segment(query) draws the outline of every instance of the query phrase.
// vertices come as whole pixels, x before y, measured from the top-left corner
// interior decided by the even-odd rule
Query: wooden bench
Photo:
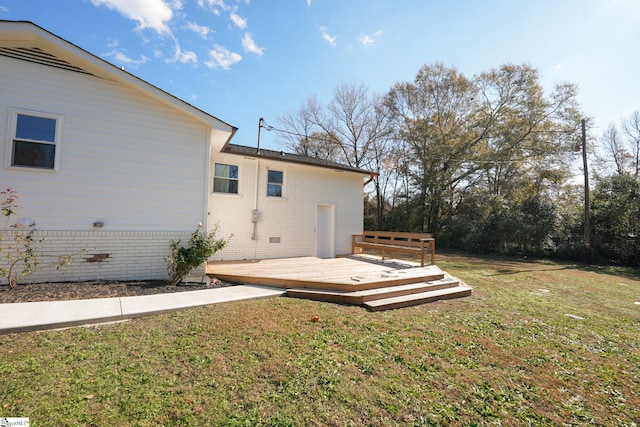
[[[431,234],[427,233],[392,232],[380,231],[367,231],[352,235],[352,254],[363,253],[365,249],[382,251],[382,260],[388,252],[394,259],[397,253],[415,255],[419,255],[421,260],[421,266],[425,266],[425,252],[430,253],[430,258],[431,264],[434,264],[435,248],[435,240]]]

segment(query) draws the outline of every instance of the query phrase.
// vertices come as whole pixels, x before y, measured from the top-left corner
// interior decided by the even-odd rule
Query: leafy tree
[[[471,81],[458,72],[456,68],[448,68],[441,64],[423,66],[417,74],[413,83],[399,83],[393,86],[388,95],[386,101],[395,116],[395,129],[398,139],[405,141],[411,153],[412,162],[407,165],[407,172],[418,202],[419,210],[417,220],[411,228],[421,231],[430,231],[437,235],[439,222],[452,190],[464,179],[472,173],[473,169],[468,168],[468,160],[474,156],[474,149],[480,141],[478,133],[468,127],[468,123],[474,123],[475,109],[474,97],[477,92]]]
[[[610,262],[635,266],[640,266],[640,182],[632,176],[627,174],[609,176],[599,181],[593,193],[591,207],[591,218],[593,246],[596,255]]]
[[[569,84],[558,85],[546,96],[539,81],[539,72],[528,65],[515,65],[507,64],[479,75],[476,79],[481,95],[480,115],[486,119],[482,145],[481,183],[489,194],[505,196],[520,201],[539,194],[566,181],[571,150],[578,135],[579,113],[576,102],[577,88]]]
[[[455,216],[458,206],[470,192],[483,194],[487,197],[498,196],[520,203],[527,199],[541,195],[562,184],[567,177],[569,153],[577,135],[579,116],[576,100],[577,92],[575,86],[568,84],[559,85],[547,96],[541,87],[537,70],[527,65],[504,65],[469,79],[455,69],[436,64],[422,66],[413,83],[398,83],[390,90],[387,100],[394,113],[397,138],[405,141],[411,153],[412,161],[408,169],[411,182],[411,196],[416,198],[420,211],[418,222],[412,225],[413,229],[430,231],[437,235],[448,218]]]
[[[523,201],[519,208],[516,219],[518,223],[514,230],[514,240],[519,252],[531,255],[545,255],[547,251],[553,249],[551,238],[556,227],[557,219],[555,204],[538,196],[534,196]]]

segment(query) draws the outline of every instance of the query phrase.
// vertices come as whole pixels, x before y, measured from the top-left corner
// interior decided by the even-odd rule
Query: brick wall
[[[219,237],[227,238],[233,234],[227,247],[215,255],[214,259],[234,260],[243,259],[262,259],[288,257],[311,256],[316,255],[316,222],[319,205],[329,205],[335,208],[335,251],[337,255],[351,253],[351,233],[361,232],[363,227],[363,175],[347,172],[262,159],[255,159],[234,155],[218,153],[212,161],[239,165],[239,193],[234,195],[209,193],[209,228],[219,224]],[[283,198],[266,197],[267,172],[270,168],[284,172]],[[256,204],[256,181],[257,183],[257,207],[261,215],[256,225],[255,239],[252,239],[254,227],[251,221],[251,212]]]
[[[100,280],[166,280],[167,276],[166,258],[169,254],[171,240],[179,239],[183,242],[188,242],[191,232],[142,231],[36,231],[33,239],[40,260],[38,271],[20,282],[25,283]],[[60,261],[67,256],[71,262],[59,268]]]

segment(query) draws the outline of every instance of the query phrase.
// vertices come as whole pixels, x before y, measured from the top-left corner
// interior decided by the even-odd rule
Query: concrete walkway
[[[238,285],[229,287],[142,296],[77,300],[0,304],[0,335],[22,332],[69,327],[73,326],[117,321],[182,309],[225,302],[281,296],[285,294],[285,289],[260,286]]]

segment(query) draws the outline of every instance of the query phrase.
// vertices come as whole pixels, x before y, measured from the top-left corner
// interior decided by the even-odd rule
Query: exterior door
[[[320,258],[331,258],[335,257],[335,206],[330,204],[318,204],[317,209],[316,240],[316,256]]]

